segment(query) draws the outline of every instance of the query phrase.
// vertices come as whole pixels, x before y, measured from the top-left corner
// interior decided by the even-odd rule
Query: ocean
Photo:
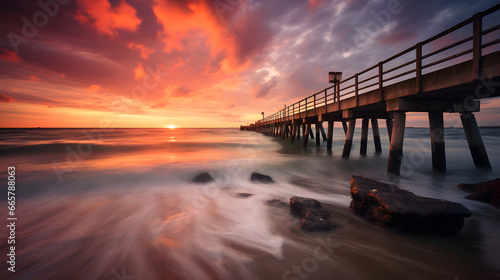
[[[475,183],[500,177],[500,128],[482,128],[481,132],[494,170],[475,169],[462,128],[446,128],[447,173],[432,173],[429,128],[407,128],[405,132],[404,157],[400,178],[386,175],[389,145],[385,127],[381,127],[382,154],[375,154],[372,138],[368,140],[368,156],[359,156],[360,128],[356,130],[350,159],[341,159],[344,136],[341,127],[335,126],[333,153],[327,153],[324,141],[319,148],[311,140],[306,151],[301,148],[301,143],[237,129],[43,129],[0,129],[0,180],[4,188],[0,196],[0,207],[4,225],[0,233],[0,279],[197,279],[461,279],[500,279],[500,210],[488,204],[465,199],[467,193],[457,188],[458,183]],[[451,237],[396,233],[380,227],[352,214],[348,208],[351,200],[349,191],[351,175],[361,175],[393,184],[420,195],[461,203],[473,212],[461,232]],[[301,221],[292,216],[288,208],[269,205],[267,201],[273,199],[288,203],[291,196],[302,196],[317,199],[332,213],[331,221],[340,227],[326,233],[308,233],[297,228]],[[9,246],[7,184],[9,166],[15,167],[15,272],[9,271]],[[252,171],[270,175],[276,184],[259,184],[249,181]],[[203,172],[209,172],[216,182],[203,185],[192,183],[192,178]]]

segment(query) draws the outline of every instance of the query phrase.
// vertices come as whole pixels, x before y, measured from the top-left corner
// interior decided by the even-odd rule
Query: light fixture
[[[339,83],[341,81],[342,77],[342,72],[329,72],[328,75],[330,84],[331,83]]]

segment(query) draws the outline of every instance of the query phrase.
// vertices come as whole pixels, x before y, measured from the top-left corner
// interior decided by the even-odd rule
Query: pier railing
[[[499,10],[500,4],[478,14],[452,27],[397,54],[345,79],[340,82],[315,93],[261,120],[257,121],[256,126],[271,122],[290,120],[303,113],[307,116],[310,111],[315,115],[318,108],[340,102],[345,99],[354,97],[358,105],[358,96],[369,91],[378,90],[383,100],[384,95],[383,88],[388,85],[409,79],[416,78],[415,93],[421,92],[421,77],[426,71],[430,72],[463,62],[466,55],[472,54],[473,76],[470,80],[477,80],[480,76],[480,62],[483,50],[500,44],[500,35],[493,33],[500,29],[500,16],[493,18],[498,23],[483,31],[483,18]],[[440,45],[439,39],[472,25],[472,32],[468,31],[464,38],[456,39],[451,43],[446,44],[438,49],[424,53],[425,47],[432,49],[432,45]],[[390,65],[395,63],[400,63],[394,66]]]

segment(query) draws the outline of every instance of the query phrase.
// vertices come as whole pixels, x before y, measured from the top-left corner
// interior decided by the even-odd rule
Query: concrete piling
[[[443,112],[428,112],[430,132],[431,144],[432,166],[434,171],[441,172],[446,172],[446,157],[445,153],[444,128]]]
[[[378,124],[378,120],[376,118],[372,118],[371,121],[372,130],[374,143],[376,153],[381,153],[382,151],[380,136],[379,128]]]
[[[390,149],[389,156],[389,160],[387,168],[387,171],[394,174],[399,175],[401,166],[403,151],[404,133],[405,127],[406,113],[402,111],[394,112],[394,120],[392,129]]]
[[[352,145],[353,138],[356,121],[356,119],[349,119],[348,122],[348,127],[342,155],[342,158],[349,158]]]
[[[481,136],[480,131],[475,118],[474,114],[470,113],[464,113],[460,115],[460,116],[465,133],[470,151],[474,162],[475,166],[488,169],[491,169],[491,165]]]
[[[361,142],[360,140],[360,155],[361,155],[365,156],[367,152],[367,143],[368,133],[369,119],[367,118],[363,118],[362,121]]]

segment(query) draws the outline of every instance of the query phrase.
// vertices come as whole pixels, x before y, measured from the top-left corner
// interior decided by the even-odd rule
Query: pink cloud
[[[92,91],[99,91],[101,88],[101,86],[94,84],[93,84],[89,86],[88,85],[87,90]]]
[[[16,52],[8,50],[9,49],[1,48],[0,51],[0,58],[7,61],[14,62],[18,62],[20,61],[20,57],[16,54]]]
[[[81,23],[89,25],[97,29],[101,33],[113,36],[117,36],[117,30],[121,29],[122,30],[135,31],[141,23],[141,19],[137,18],[136,11],[133,7],[123,0],[122,0],[113,8],[108,0],[103,1],[99,0],[77,0],[78,7],[77,14],[73,17]]]
[[[0,94],[0,102],[5,103],[9,103],[13,101],[14,99],[10,96],[4,94]]]
[[[131,49],[135,50],[139,50],[141,54],[141,58],[142,56],[146,60],[153,51],[153,49],[151,49],[144,45],[143,44],[129,43],[128,47]]]

